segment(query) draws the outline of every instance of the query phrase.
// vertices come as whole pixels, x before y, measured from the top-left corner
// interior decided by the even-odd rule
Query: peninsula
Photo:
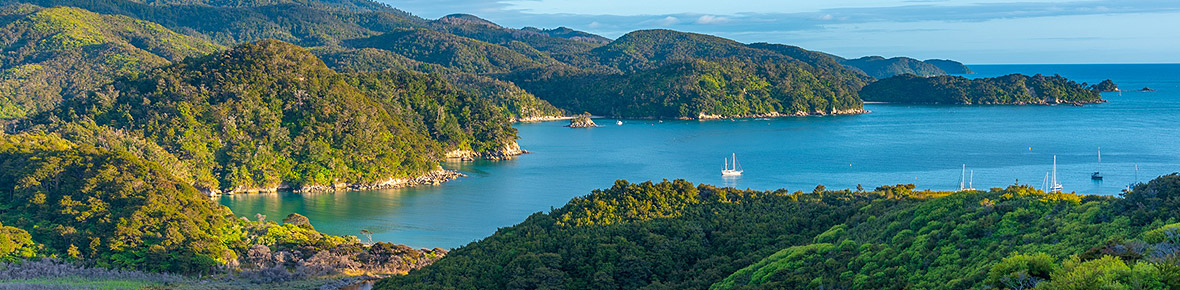
[[[1060,76],[1053,76],[1012,74],[1000,77],[972,79],[956,76],[942,76],[924,77],[907,74],[880,80],[866,86],[860,92],[861,99],[871,102],[904,103],[917,104],[954,104],[977,105],[983,104],[994,105],[1000,104],[1019,105],[1038,104],[1042,105],[1102,103],[1106,101],[1101,98],[1099,91]]]

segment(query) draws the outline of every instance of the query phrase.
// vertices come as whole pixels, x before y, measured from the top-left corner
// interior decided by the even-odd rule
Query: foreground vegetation
[[[501,229],[490,237],[455,250],[435,264],[376,284],[381,289],[467,288],[732,289],[760,288],[949,289],[979,288],[1114,289],[1173,289],[1180,286],[1180,255],[1176,197],[1180,196],[1180,175],[1170,175],[1136,186],[1121,198],[1043,192],[1020,184],[986,191],[948,192],[915,191],[912,185],[883,186],[872,191],[826,190],[821,186],[810,192],[748,191],[691,184],[682,180],[635,184],[619,180],[611,189],[597,190],[551,212],[535,214],[516,226]]]
[[[365,245],[356,238],[325,235],[315,230],[307,218],[294,213],[278,223],[259,215],[254,219],[238,218],[225,207],[214,203],[205,195],[159,166],[122,151],[113,151],[68,141],[52,134],[0,134],[0,225],[0,263],[49,258],[96,267],[185,274],[232,275],[246,281],[273,283],[344,274],[383,273],[401,273],[430,263],[446,253],[442,250],[420,250],[384,243]],[[40,278],[35,273],[10,279],[26,280]],[[37,269],[8,264],[13,269]],[[4,272],[11,275],[23,273],[14,270]]]

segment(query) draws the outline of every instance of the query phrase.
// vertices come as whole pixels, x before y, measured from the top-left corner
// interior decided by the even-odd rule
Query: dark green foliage
[[[1112,82],[1114,81],[1108,79],[1101,82],[1090,87],[1090,89],[1099,92],[1110,92],[1119,90],[1117,85]]]
[[[946,75],[947,73],[938,66],[912,58],[904,57],[896,57],[887,59],[880,56],[867,56],[857,59],[841,60],[842,64],[858,69],[870,76],[880,79],[883,79],[899,75],[908,74],[923,76],[931,76]]]
[[[844,191],[825,192],[820,194],[788,193],[784,190],[765,192],[724,189],[678,181],[634,184],[619,180],[611,189],[596,191],[548,214],[535,214],[519,225],[501,229],[493,236],[451,252],[446,258],[410,275],[382,281],[376,287],[380,289],[430,289],[434,288],[481,289],[500,289],[520,287],[583,289],[631,289],[645,287],[677,289],[702,289],[732,272],[782,247],[809,242],[815,236],[851,215],[878,195],[859,195]]]
[[[206,190],[244,190],[254,188],[272,188],[284,185],[295,187],[347,183],[373,183],[392,177],[412,176],[434,168],[439,149],[427,136],[384,110],[380,104],[349,84],[347,78],[332,71],[310,53],[296,46],[276,41],[264,41],[257,44],[245,44],[226,52],[179,63],[143,76],[121,79],[110,89],[72,103],[33,123],[50,123],[55,119],[71,122],[93,121],[155,142],[191,168],[195,185]]]
[[[704,35],[662,30],[648,30],[630,33],[607,45],[593,50],[590,58],[608,69],[585,70],[554,66],[517,72],[505,78],[559,107],[572,111],[586,111],[600,115],[627,117],[686,118],[706,118],[719,116],[794,115],[859,111],[862,105],[855,92],[864,84],[865,78],[816,54],[767,44],[748,46],[730,40]],[[776,52],[779,50],[802,57],[797,58]]]
[[[217,265],[237,257],[230,247],[240,239],[232,213],[227,209],[213,203],[192,187],[172,177],[159,167],[124,153],[111,152],[84,145],[76,145],[52,135],[21,134],[17,135],[0,135],[0,219],[7,225],[29,230],[34,241],[44,245],[49,255],[92,261],[101,266],[137,268],[189,273],[210,271]]]
[[[588,60],[587,54],[591,49],[600,46],[601,37],[587,33],[569,30],[541,31],[526,28],[522,30],[505,28],[491,22],[472,15],[460,14],[456,14],[443,17],[429,23],[428,27],[434,30],[448,33],[506,47],[526,55],[533,55],[532,51],[538,51],[563,63],[585,68],[596,65]],[[573,39],[577,37],[589,38],[593,41],[586,41]]]
[[[337,44],[340,40],[371,36],[397,28],[424,26],[425,20],[379,3],[361,0],[318,1],[312,0],[280,0],[274,1],[252,0],[235,1],[231,0],[190,1],[184,0],[171,1],[167,0],[142,2],[133,0],[0,0],[0,4],[17,3],[21,2],[44,6],[73,6],[104,14],[119,14],[157,23],[176,31],[203,38],[224,45],[231,45],[268,39],[277,39],[306,46],[328,45]]]
[[[829,191],[818,186],[815,193],[760,192],[697,186],[680,180],[672,182],[632,184],[620,180],[609,190],[597,190],[547,214],[537,213],[515,226],[501,229],[490,237],[451,252],[448,257],[416,272],[378,282],[377,289],[462,288],[500,289],[521,287],[558,288],[778,289],[962,289],[990,287],[1013,288],[1054,285],[1070,289],[1086,289],[1094,285],[1129,285],[1133,288],[1180,285],[1180,274],[1168,271],[1180,269],[1180,227],[1175,216],[1160,216],[1147,225],[1133,225],[1121,198],[1043,192],[1024,185],[988,191],[946,192],[914,191],[914,185],[882,186],[871,192]],[[1154,181],[1157,192],[1175,191],[1179,186],[1167,182],[1180,176],[1166,176]],[[1098,284],[1084,278],[1096,274]],[[1148,242],[1127,242],[1139,237]],[[1074,259],[1057,266],[1062,259]]]
[[[175,33],[159,25],[123,16],[98,14],[72,7],[62,7],[45,9],[30,5],[13,5],[0,8],[0,13],[8,19],[0,30],[0,48],[5,52],[0,58],[0,120],[16,118],[51,109],[63,99],[73,97],[112,81],[116,76],[141,73],[153,68],[189,57],[214,52],[218,47],[203,41]]]
[[[972,74],[974,73],[970,68],[963,64],[959,62],[953,60],[943,59],[929,59],[922,62],[924,62],[933,65],[937,67],[943,71],[948,74]]]
[[[565,27],[560,27],[553,29],[543,29],[532,27],[526,27],[522,29],[522,31],[533,32],[555,37],[563,38],[601,45],[607,44],[612,41],[611,39],[590,33],[575,30]]]
[[[1073,81],[1060,76],[1053,76],[1012,74],[1000,77],[972,79],[955,76],[945,76],[923,77],[912,75],[902,75],[877,81],[863,88],[860,92],[861,98],[866,101],[879,102],[929,104],[1031,104],[1096,103],[1105,102],[1097,92]]]
[[[1122,208],[1131,218],[1132,223],[1136,225],[1143,225],[1152,223],[1157,220],[1180,217],[1180,173],[1173,173],[1152,180],[1148,182],[1135,185],[1132,190],[1123,194],[1124,198],[1121,204]]]
[[[353,85],[372,98],[383,103],[389,112],[401,112],[405,123],[420,126],[416,131],[428,132],[430,136],[448,150],[459,149],[481,152],[496,150],[516,140],[516,129],[509,126],[510,122],[502,110],[490,101],[454,87],[444,80],[436,76],[410,72],[395,72],[388,71],[379,73],[357,73],[350,78]]]
[[[415,71],[436,74],[444,78],[456,87],[482,98],[487,99],[501,108],[506,116],[514,120],[542,117],[561,116],[562,111],[511,83],[490,77],[469,73],[460,72],[437,64],[420,62],[386,50],[372,48],[354,49],[329,49],[321,48],[312,51],[322,58],[329,67],[342,71],[379,72],[388,70],[399,71]]]
[[[360,48],[377,48],[391,51],[397,54],[422,62],[437,64],[462,72],[475,73],[502,73],[541,66],[543,64],[553,64],[557,62],[533,49],[528,55],[506,47],[492,44],[450,34],[423,29],[403,29],[393,31],[377,36],[349,41],[348,45]]]

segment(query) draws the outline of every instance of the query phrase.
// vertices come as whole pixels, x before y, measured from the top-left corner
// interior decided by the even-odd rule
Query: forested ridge
[[[924,77],[912,75],[902,75],[877,81],[863,88],[860,93],[864,101],[929,104],[1025,104],[1098,103],[1105,102],[1099,93],[1104,89],[1110,89],[1115,86],[1109,81],[1093,86],[1087,86],[1057,75],[1053,76],[1035,75],[1011,74],[999,77],[971,79],[957,76],[942,76]]]
[[[61,100],[85,93],[109,82],[119,75],[139,73],[189,57],[202,55],[215,51],[220,47],[204,41],[175,33],[157,24],[122,16],[102,15],[81,9],[69,7],[45,8],[29,5],[14,5],[0,8],[3,26],[0,30],[0,50],[5,52],[0,58],[0,120],[20,118],[55,107]]]
[[[383,280],[375,286],[381,289],[519,288],[680,289],[817,289],[963,289],[968,288],[1037,289],[1173,289],[1180,286],[1180,226],[1174,201],[1180,189],[1180,175],[1172,174],[1136,186],[1121,198],[1043,192],[1021,184],[984,191],[945,192],[915,191],[913,185],[882,186],[871,191],[827,190],[820,186],[811,192],[747,191],[692,184],[681,180],[636,184],[618,180],[611,189],[597,190],[548,213],[536,213],[518,225],[501,229],[489,237],[452,251],[446,258],[406,276]]]
[[[138,76],[123,77],[104,90],[71,101],[26,122],[28,130],[61,131],[84,127],[64,124],[90,124],[105,127],[156,143],[177,160],[176,164],[198,188],[209,191],[235,191],[289,187],[294,189],[341,184],[377,184],[391,178],[408,178],[436,169],[444,151],[458,149],[488,151],[515,142],[515,131],[499,108],[487,101],[450,87],[441,79],[413,73],[343,75],[330,70],[314,55],[298,46],[272,40],[243,45],[205,57],[191,59]]]

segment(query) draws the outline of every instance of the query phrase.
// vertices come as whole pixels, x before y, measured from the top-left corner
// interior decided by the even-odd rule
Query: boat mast
[[[963,164],[962,170],[960,187],[960,191],[962,191],[966,189],[965,185],[966,179],[966,175],[965,164]]]

